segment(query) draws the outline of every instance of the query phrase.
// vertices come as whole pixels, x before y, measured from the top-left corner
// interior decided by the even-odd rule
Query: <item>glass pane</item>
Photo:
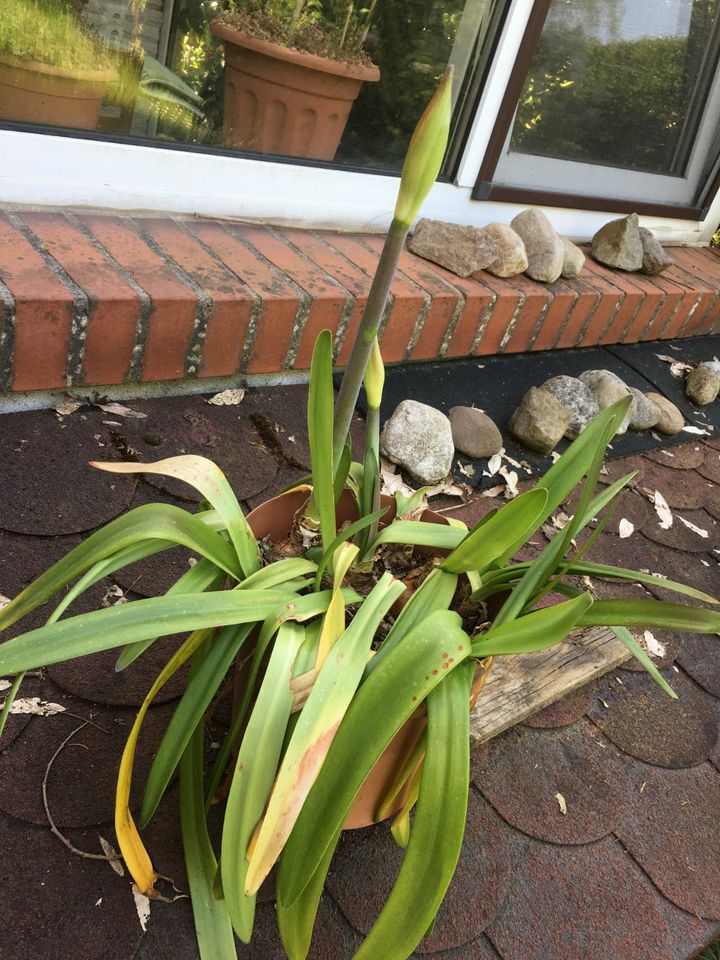
[[[518,106],[510,144],[510,151],[683,177],[717,64],[720,0],[553,0]]]
[[[491,41],[502,0],[244,0],[0,0],[0,121],[91,130],[118,139],[123,137],[325,161],[365,168],[398,169],[416,121],[449,61],[456,65],[459,117]]]

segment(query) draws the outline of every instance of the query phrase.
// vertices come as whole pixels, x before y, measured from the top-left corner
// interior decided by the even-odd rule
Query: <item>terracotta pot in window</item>
[[[336,61],[251,37],[215,20],[211,29],[225,44],[224,126],[224,145],[256,152],[330,161],[334,158],[352,106],[364,81],[378,81],[380,74],[378,68]]]

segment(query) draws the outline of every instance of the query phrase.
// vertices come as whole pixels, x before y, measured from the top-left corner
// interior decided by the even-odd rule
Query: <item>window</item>
[[[13,129],[71,130],[87,137],[184,147],[211,152],[291,158],[354,169],[398,171],[414,124],[448,63],[456,67],[457,110],[454,135],[458,151],[477,92],[478,80],[505,4],[497,0],[295,0],[155,0],[4,0],[0,27],[0,120]]]
[[[552,0],[525,71],[523,88],[516,98],[493,177],[490,196],[499,196],[503,188],[530,188],[555,196],[561,205],[581,195],[616,199],[627,208],[629,200],[690,207],[701,202],[709,180],[715,174],[720,114],[718,62],[720,51],[720,1],[706,0]]]

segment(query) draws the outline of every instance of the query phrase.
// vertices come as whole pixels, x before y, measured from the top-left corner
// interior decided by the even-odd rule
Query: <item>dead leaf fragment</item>
[[[653,500],[656,512],[660,519],[659,526],[663,529],[669,529],[673,523],[673,515],[665,499],[661,493],[655,490]]]
[[[10,598],[7,597],[1,594],[0,595],[0,610],[1,610],[11,602]]]
[[[141,893],[141,892],[135,883],[132,883],[132,890],[139,921],[144,933],[147,928],[147,924],[150,914],[150,901],[148,897]]]
[[[148,417],[146,413],[134,410],[126,406],[116,402],[111,402],[106,404],[97,404],[97,407],[104,412],[111,415],[123,417],[130,419],[144,419]]]
[[[12,686],[11,682],[5,679],[0,679],[0,691],[4,691],[8,689]]]
[[[10,709],[10,714],[21,714],[43,716],[50,716],[66,711],[65,707],[56,703],[44,701],[37,697],[30,697],[32,698],[16,699]],[[4,702],[0,707],[0,709],[4,708]]]
[[[711,436],[711,431],[701,428],[694,426],[686,426],[681,429],[684,431],[695,435],[706,436]]]
[[[208,399],[206,403],[213,405],[236,405],[241,403],[245,395],[245,388],[236,388],[234,389],[227,389],[216,394]]]
[[[622,540],[631,536],[635,529],[633,523],[625,518],[622,518],[619,523],[619,535]]]
[[[699,536],[703,538],[708,538],[709,534],[707,530],[701,528],[679,515],[678,514],[678,518],[686,527]]]
[[[62,417],[70,415],[79,409],[82,404],[76,401],[65,401],[55,405],[53,409],[58,415]]]
[[[673,357],[665,355],[656,354],[657,358],[670,365],[670,373],[677,378],[682,378],[687,373],[694,369],[691,364],[680,361]]]
[[[498,453],[489,458],[487,466],[487,472],[489,476],[495,475],[500,469],[502,465],[502,455]]]
[[[464,476],[471,477],[475,476],[475,470],[471,462],[465,465],[459,462],[458,463],[458,469]]]
[[[513,471],[509,471],[505,466],[501,466],[498,472],[506,481],[505,498],[509,500],[517,496],[519,492],[517,485],[518,483],[518,474]]]
[[[102,598],[101,605],[105,608],[126,603],[128,602],[127,598],[122,588],[116,584],[112,584],[107,590]]]
[[[481,495],[484,497],[493,498],[497,497],[504,492],[505,488],[504,485],[496,485],[483,491]]]
[[[124,877],[125,871],[118,853],[114,848],[112,844],[101,835],[98,835],[101,847],[113,871],[119,876]]]
[[[557,800],[560,812],[563,816],[567,815],[567,806],[566,801],[563,795],[559,792],[555,794],[555,799]]]
[[[666,650],[665,645],[657,640],[651,631],[645,630],[643,634],[644,645],[651,656],[661,659],[665,656]]]

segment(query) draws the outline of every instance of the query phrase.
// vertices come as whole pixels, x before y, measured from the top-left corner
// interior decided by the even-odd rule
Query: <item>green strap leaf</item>
[[[591,608],[593,602],[589,594],[583,594],[577,598],[534,611],[526,615],[491,628],[488,632],[474,640],[472,649],[475,656],[484,656],[526,653],[547,648],[561,642],[576,626],[582,625],[582,617],[584,612]]]
[[[374,552],[379,546],[385,543],[399,543],[420,546],[432,547],[437,549],[452,550],[459,545],[466,535],[465,531],[455,527],[418,521],[396,520],[381,531],[370,549]]]
[[[221,873],[226,908],[236,933],[244,943],[249,943],[252,933],[256,897],[244,894],[248,864],[246,853],[256,825],[262,815],[277,770],[293,699],[289,686],[295,660],[304,638],[304,629],[295,624],[286,623],[279,630],[268,664],[267,669],[238,754],[224,820],[221,853]]]
[[[404,584],[386,573],[372,590],[349,625],[332,647],[320,670],[285,753],[248,869],[246,891],[252,893],[257,891],[277,859],[295,823],[304,802],[322,766],[337,730],[351,702],[362,676],[376,629],[394,602],[404,591]]]
[[[152,763],[146,782],[140,816],[140,825],[143,829],[152,818],[180,759],[193,733],[203,718],[235,658],[251,632],[253,624],[225,627],[210,645],[206,654],[192,675],[165,731]]]
[[[395,884],[378,918],[353,960],[405,960],[419,943],[433,922],[457,867],[464,835],[469,785],[469,718],[468,701],[473,673],[473,663],[464,663],[430,693],[427,699],[428,720],[427,746],[416,811],[407,851]]]
[[[327,550],[336,535],[333,447],[334,394],[332,380],[332,335],[328,329],[318,335],[312,355],[308,404],[308,428],[313,484],[313,499],[319,518],[323,549]]]
[[[649,586],[660,587],[698,600],[703,602],[717,605],[720,601],[711,595],[687,585],[657,575],[590,561],[571,561],[567,572],[581,576],[585,575],[616,580],[628,580]]]
[[[243,575],[233,548],[216,533],[201,519],[175,506],[163,504],[147,504],[136,508],[111,522],[93,534],[45,572],[0,611],[0,630],[5,629],[43,603],[64,587],[98,563],[126,548],[144,541],[162,541],[171,545],[183,545],[205,557],[236,580],[241,580]]]
[[[375,671],[361,684],[338,730],[324,764],[299,816],[281,859],[278,881],[278,901],[281,906],[288,907],[295,902],[314,874],[334,836],[341,827],[354,798],[377,759],[400,727],[425,698],[469,653],[471,643],[462,629],[460,616],[450,611],[440,611],[431,615],[405,638]]]
[[[163,635],[242,623],[254,623],[284,611],[295,618],[298,614],[297,607],[303,599],[285,591],[224,591],[211,594],[181,595],[140,600],[84,614],[36,629],[6,642],[0,646],[0,675],[8,675]],[[325,592],[327,605],[330,592]]]
[[[592,605],[579,619],[578,626],[634,626],[655,627],[686,632],[705,634],[720,633],[720,613],[686,605],[657,600],[621,600],[604,599],[595,601]]]
[[[399,643],[406,637],[408,633],[424,621],[429,615],[438,610],[448,610],[456,591],[458,579],[457,575],[447,573],[440,568],[435,568],[427,577],[404,606],[384,641],[365,667],[365,677],[369,676],[383,661],[395,647]]]
[[[442,569],[450,573],[463,573],[469,570],[476,570],[481,574],[487,569],[519,539],[525,540],[529,534],[535,530],[543,518],[548,497],[546,490],[539,487],[521,495],[506,505],[488,522],[467,534],[464,539],[442,563]]]
[[[624,627],[617,626],[611,628],[617,637],[622,641],[633,656],[637,659],[656,682],[672,699],[678,699],[678,696],[662,675],[645,650],[630,632]]]
[[[215,899],[213,895],[213,884],[217,868],[217,863],[208,834],[203,801],[203,726],[199,725],[187,746],[180,761],[179,793],[180,797],[180,818],[184,854],[200,960],[237,960],[237,954],[231,922],[223,902]]]

